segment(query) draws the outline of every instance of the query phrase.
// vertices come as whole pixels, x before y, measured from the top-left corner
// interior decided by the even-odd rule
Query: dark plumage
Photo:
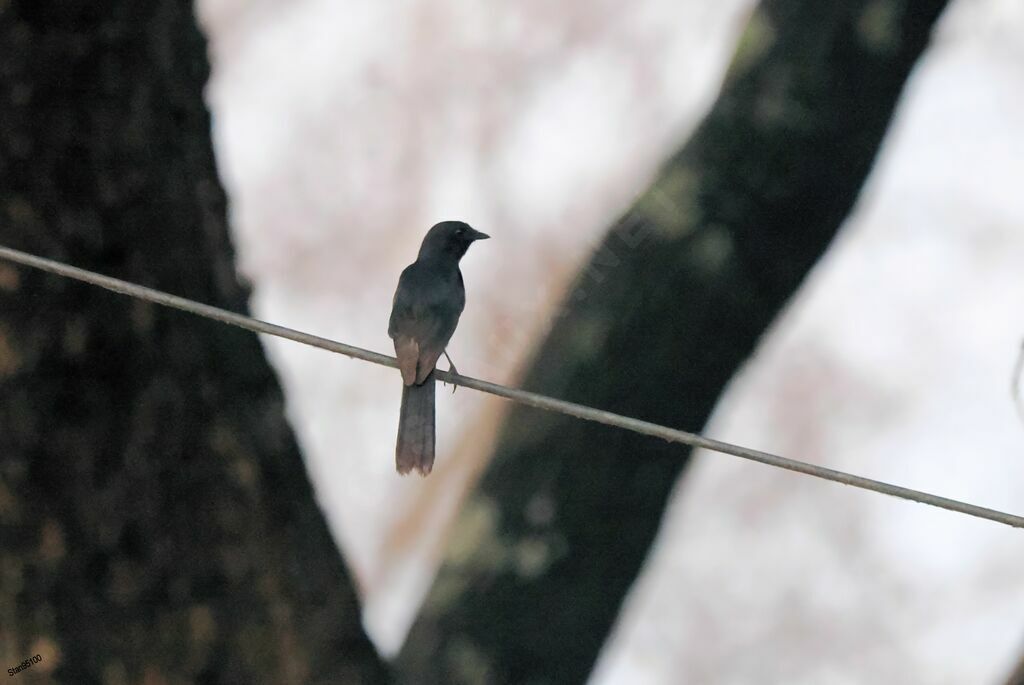
[[[465,303],[465,292],[459,262],[472,242],[490,237],[459,221],[444,221],[432,227],[422,242],[417,259],[402,272],[394,298],[388,333],[393,340],[404,385],[396,450],[396,468],[401,475],[415,468],[424,476],[430,473],[434,461],[435,445],[435,381],[433,371],[456,327]]]

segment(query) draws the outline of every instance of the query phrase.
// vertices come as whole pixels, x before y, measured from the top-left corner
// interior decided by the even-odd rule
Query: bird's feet
[[[444,354],[449,364],[449,373],[459,375],[458,371],[451,359],[446,350],[444,350]],[[457,387],[453,382],[452,388],[453,395]],[[447,383],[444,384],[447,385]]]

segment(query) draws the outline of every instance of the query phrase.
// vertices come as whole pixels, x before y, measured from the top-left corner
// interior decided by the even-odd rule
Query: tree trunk
[[[316,503],[283,408],[281,393],[256,336],[55,277],[0,263],[0,645],[7,669],[38,653],[43,659],[28,671],[70,683],[313,682],[375,683],[383,680],[384,669],[362,630],[355,592]],[[246,311],[248,292],[236,279],[209,133],[210,121],[200,95],[208,74],[205,46],[188,3],[177,0],[0,0],[0,243],[237,311]]]
[[[703,427],[721,392],[827,247],[852,206],[875,157],[908,74],[927,43],[944,1],[862,0],[829,4],[811,0],[767,0],[751,18],[717,103],[690,142],[666,164],[660,176],[609,234],[582,273],[523,384],[527,389],[692,431]],[[679,447],[618,430],[517,406],[509,414],[492,462],[460,516],[444,564],[398,661],[403,683],[579,683],[585,681],[657,531],[668,496],[688,457]]]

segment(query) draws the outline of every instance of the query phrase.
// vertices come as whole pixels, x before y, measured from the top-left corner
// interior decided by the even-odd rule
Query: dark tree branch
[[[925,46],[945,1],[862,0],[830,4],[811,0],[768,0],[753,16],[716,105],[688,145],[672,158],[652,187],[609,234],[577,282],[565,310],[542,345],[524,384],[527,389],[688,430],[700,430],[725,386],[826,248],[851,208],[872,165],[908,74]],[[586,679],[658,529],[667,498],[686,461],[677,448],[632,434],[518,407],[511,410],[493,460],[458,521],[451,550],[398,661],[404,683],[582,683]]]

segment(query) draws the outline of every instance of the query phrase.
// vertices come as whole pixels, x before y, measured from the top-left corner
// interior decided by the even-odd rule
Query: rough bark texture
[[[256,338],[248,333],[0,262],[0,648],[7,669],[38,653],[44,660],[17,676],[29,681],[49,675],[65,683],[317,682],[369,683],[382,681],[383,668],[361,629],[356,595],[314,499],[298,449],[284,417],[281,393]],[[205,47],[188,2],[177,0],[0,0],[0,242],[237,311],[247,308],[247,291],[236,279],[209,134],[210,121],[200,95],[208,74]]]
[[[718,101],[689,144],[667,163],[657,180],[606,238],[582,274],[525,380],[528,389],[688,430],[700,430],[726,384],[829,244],[853,204],[872,164],[908,74],[925,46],[944,1],[863,0],[835,3],[812,0],[768,0],[752,17]],[[680,448],[622,431],[518,407],[510,412],[492,463],[460,517],[445,563],[397,663],[404,683],[579,683],[585,681],[656,533],[667,498],[687,459]]]

